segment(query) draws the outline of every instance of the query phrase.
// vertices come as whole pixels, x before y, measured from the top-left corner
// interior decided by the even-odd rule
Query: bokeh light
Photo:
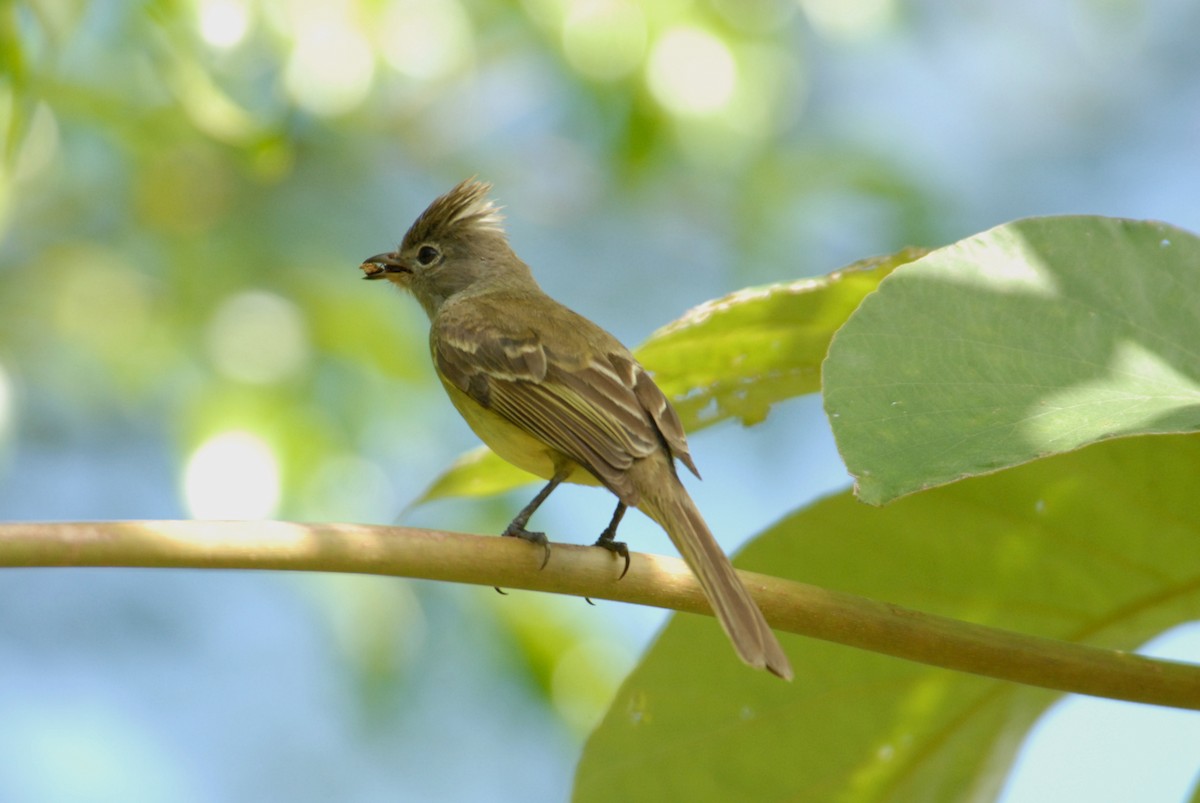
[[[307,364],[310,352],[307,330],[303,316],[294,303],[274,293],[255,290],[239,293],[227,299],[218,307],[207,328],[206,340],[210,356],[216,369],[228,378],[254,384],[264,384],[284,380],[296,374]]]
[[[131,264],[127,254],[98,242],[78,241],[71,246],[59,248],[46,263],[54,282],[49,316],[53,329],[71,344],[74,351],[99,357],[110,370],[117,368],[138,384],[154,382],[153,369],[171,356],[171,343],[162,337],[155,282]]]
[[[712,34],[698,28],[681,26],[668,30],[655,43],[650,56],[647,78],[650,89],[656,100],[666,109],[679,115],[706,115],[721,111],[731,100],[737,85],[737,67],[732,54],[726,44]]]
[[[198,0],[199,33],[205,42],[217,48],[225,49],[234,47],[245,38],[250,25],[250,13],[244,0]]]
[[[373,47],[352,18],[352,9],[344,2],[323,2],[317,0],[286,4],[294,45],[285,69],[284,83],[289,96],[300,106],[317,115],[334,116],[346,113],[360,105],[366,97],[371,85],[374,69]]]
[[[419,80],[431,80],[448,75],[467,62],[472,46],[471,25],[466,13],[456,0],[398,0],[389,4],[383,14],[378,42],[380,52],[387,64],[400,73]]]
[[[584,0],[573,5],[564,22],[562,34],[563,47],[568,62],[584,75],[597,80],[615,80],[629,75],[641,65],[647,46],[647,23],[641,7],[627,0]]]
[[[866,38],[881,33],[894,21],[897,11],[895,0],[797,0],[813,28],[828,37],[849,41]]]
[[[184,477],[184,496],[189,515],[196,519],[247,520],[268,518],[276,513],[280,499],[281,481],[278,462],[272,449],[264,440],[248,432],[234,430],[215,435],[196,449],[187,462]]]

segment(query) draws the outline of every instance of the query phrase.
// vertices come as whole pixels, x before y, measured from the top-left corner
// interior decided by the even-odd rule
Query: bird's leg
[[[630,567],[630,556],[628,548],[625,542],[615,540],[617,528],[627,509],[627,505],[619,501],[610,522],[594,545],[605,549],[623,558],[625,562],[624,568],[618,580],[624,577]]]
[[[544,557],[540,568],[544,568],[550,558],[550,545],[547,537],[544,532],[531,532],[526,529],[529,519],[551,493],[565,478],[565,474],[559,474],[555,475],[547,484],[517,515],[503,532],[501,536],[521,538],[535,544],[540,544],[544,549]]]

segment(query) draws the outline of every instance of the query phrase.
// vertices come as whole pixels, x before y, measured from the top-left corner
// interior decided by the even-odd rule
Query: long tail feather
[[[684,487],[665,464],[647,462],[642,468],[647,471],[661,468],[666,477],[646,477],[649,481],[638,483],[641,496],[639,507],[664,528],[690,568],[696,575],[718,619],[742,660],[755,668],[763,668],[784,679],[792,680],[793,672],[788,659],[759,609],[716,540]]]

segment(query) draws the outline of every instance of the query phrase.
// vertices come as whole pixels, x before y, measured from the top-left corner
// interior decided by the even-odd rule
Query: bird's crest
[[[480,230],[488,230],[503,233],[501,209],[488,197],[492,185],[472,178],[464,181],[432,202],[413,224],[404,238],[403,248],[409,247],[430,239],[437,239],[453,227],[460,225]]]

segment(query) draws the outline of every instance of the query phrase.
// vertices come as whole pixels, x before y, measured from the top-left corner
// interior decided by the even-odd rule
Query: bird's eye
[[[417,260],[420,265],[424,266],[428,266],[432,264],[440,257],[440,253],[438,249],[430,245],[422,245],[417,254]]]

